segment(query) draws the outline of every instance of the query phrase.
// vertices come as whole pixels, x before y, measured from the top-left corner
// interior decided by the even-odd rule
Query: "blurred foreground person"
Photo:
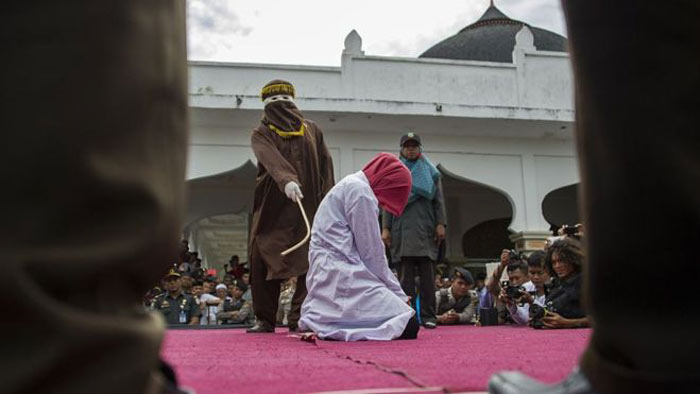
[[[403,213],[411,188],[411,178],[409,170],[392,154],[380,153],[364,166],[363,170],[345,177],[330,191],[319,207],[312,229],[311,244],[309,250],[310,264],[306,279],[308,294],[302,308],[300,329],[314,331],[319,338],[346,341],[371,340],[416,339],[419,326],[412,309],[408,304],[409,299],[401,288],[400,284],[389,268],[378,222],[380,206],[398,217]]]
[[[519,373],[500,373],[489,382],[492,393],[697,393],[700,386],[700,342],[697,337],[700,315],[693,313],[698,290],[692,283],[700,274],[696,244],[700,238],[700,141],[698,137],[697,115],[700,102],[700,3],[696,1],[637,1],[569,0],[563,2],[576,81],[577,117],[576,133],[582,179],[583,212],[587,245],[584,287],[584,298],[593,327],[593,336],[580,361],[580,367],[561,384],[550,386],[540,384]],[[652,296],[645,291],[649,284],[658,284]],[[679,285],[677,278],[688,278],[691,284]],[[670,280],[659,283],[659,270]]]
[[[177,261],[183,205],[187,135],[187,74],[185,36],[185,1],[96,1],[65,2],[20,2],[4,5],[0,41],[4,53],[0,75],[2,90],[2,157],[10,166],[3,166],[2,181],[11,193],[5,193],[0,234],[3,255],[0,294],[6,315],[2,328],[6,340],[0,353],[2,393],[161,393],[175,390],[159,369],[159,350],[166,323],[158,312],[146,313],[140,302],[144,293]]]

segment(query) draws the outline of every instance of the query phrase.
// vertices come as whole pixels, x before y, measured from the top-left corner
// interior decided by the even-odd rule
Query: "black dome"
[[[436,58],[460,60],[472,60],[511,63],[516,34],[525,26],[529,27],[534,37],[534,44],[537,50],[548,51],[566,52],[567,40],[563,36],[549,31],[531,26],[523,22],[511,19],[495,7],[492,4],[478,21],[464,28],[454,35],[438,43],[419,56],[421,58]]]

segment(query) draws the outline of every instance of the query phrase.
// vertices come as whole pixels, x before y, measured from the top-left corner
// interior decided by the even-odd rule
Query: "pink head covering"
[[[368,179],[371,187],[379,202],[380,206],[395,216],[400,216],[404,209],[410,194],[411,188],[411,173],[401,162],[396,156],[388,153],[379,153],[364,166],[362,170]]]

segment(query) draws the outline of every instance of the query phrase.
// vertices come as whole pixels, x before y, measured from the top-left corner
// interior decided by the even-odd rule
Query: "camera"
[[[517,299],[521,297],[522,296],[521,292],[526,290],[523,286],[508,286],[506,289],[506,294],[509,298],[513,299]]]
[[[504,288],[507,297],[514,300],[521,298],[522,294],[520,293],[525,291],[525,288],[522,286],[511,286],[509,282],[504,280],[501,284],[502,288]]]
[[[548,312],[557,312],[550,301],[547,308],[537,304],[530,305],[529,312],[530,317],[531,321],[530,322],[530,326],[536,329],[540,329],[544,328],[544,324],[543,324],[542,320],[547,313]]]

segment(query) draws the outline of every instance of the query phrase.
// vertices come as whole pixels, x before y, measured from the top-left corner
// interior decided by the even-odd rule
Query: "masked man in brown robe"
[[[251,282],[256,325],[247,331],[253,333],[274,332],[281,283],[292,277],[298,277],[297,285],[288,319],[290,331],[296,331],[302,304],[307,293],[305,276],[308,269],[308,244],[285,256],[280,254],[304,238],[307,230],[296,200],[300,199],[310,222],[311,222],[322,199],[334,184],[332,159],[325,145],[322,132],[316,124],[305,118],[294,103],[295,91],[291,83],[281,80],[273,80],[263,87],[261,94],[265,107],[261,124],[253,131],[251,139],[252,147],[258,161],[258,166],[250,240]]]

